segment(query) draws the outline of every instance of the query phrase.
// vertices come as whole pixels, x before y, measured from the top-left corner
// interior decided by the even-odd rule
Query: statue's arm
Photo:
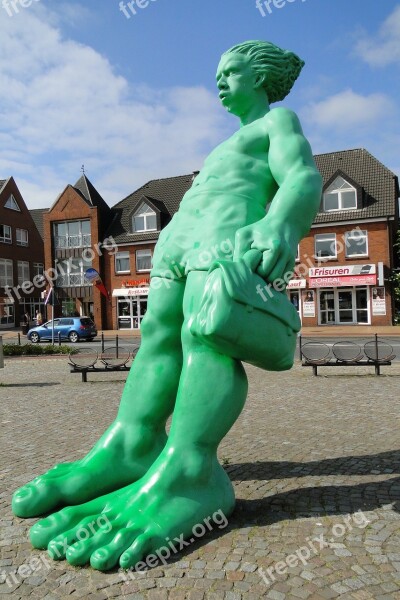
[[[279,187],[272,201],[267,219],[278,231],[287,229],[291,242],[296,248],[300,240],[309,230],[320,205],[322,185],[322,178],[316,167],[310,146],[304,135],[298,118],[292,111],[282,108],[271,111],[267,117],[270,142],[269,157],[269,166],[272,174]],[[288,236],[284,231],[284,237]]]
[[[320,204],[322,185],[322,178],[316,167],[309,143],[304,136],[297,116],[292,112],[282,107],[269,112],[263,120],[263,125],[270,142],[269,151],[269,167],[278,187],[268,212],[265,218],[238,231],[235,242],[235,258],[240,258],[251,248],[258,248],[262,253],[262,257],[257,267],[257,272],[266,280],[272,282],[293,270],[298,242],[309,230]]]

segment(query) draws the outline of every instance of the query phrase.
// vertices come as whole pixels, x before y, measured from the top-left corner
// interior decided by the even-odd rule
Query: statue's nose
[[[227,87],[227,83],[225,79],[221,78],[218,83],[217,85],[219,90],[225,89]]]

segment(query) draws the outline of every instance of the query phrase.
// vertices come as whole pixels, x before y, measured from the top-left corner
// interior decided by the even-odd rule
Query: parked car
[[[54,319],[54,340],[57,341],[60,333],[61,339],[67,339],[72,343],[76,343],[80,340],[93,340],[97,334],[97,330],[93,321],[88,317],[80,316],[82,317],[63,317]],[[31,328],[27,334],[27,338],[33,343],[37,343],[43,340],[51,340],[53,335],[52,331],[53,327],[51,320],[41,325]]]

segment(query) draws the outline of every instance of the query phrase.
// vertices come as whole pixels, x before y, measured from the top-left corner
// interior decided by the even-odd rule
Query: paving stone
[[[251,391],[242,415],[219,447],[219,457],[230,457],[226,469],[233,482],[238,503],[226,529],[213,531],[164,565],[125,581],[120,573],[99,573],[87,567],[75,568],[64,562],[48,561],[49,566],[20,578],[12,588],[0,582],[0,597],[16,600],[49,600],[123,598],[130,600],[253,600],[275,596],[281,600],[328,600],[336,598],[348,600],[393,600],[400,595],[400,521],[395,508],[400,502],[400,485],[398,477],[398,430],[395,417],[398,413],[398,379],[400,363],[394,362],[390,377],[370,378],[360,367],[355,378],[350,369],[335,369],[335,374],[314,378],[297,364],[291,372],[268,373],[247,366]],[[18,359],[2,372],[2,412],[12,425],[2,424],[5,433],[0,442],[0,474],[2,485],[0,496],[0,581],[33,558],[47,557],[46,553],[31,549],[27,532],[35,519],[24,520],[11,517],[9,502],[13,490],[54,463],[76,459],[85,454],[114,417],[126,376],[98,377],[95,382],[84,384],[69,374],[65,360]],[[28,398],[12,383],[23,380],[32,383]],[[289,563],[296,552],[308,548],[310,555],[305,560]],[[331,545],[312,549],[308,542],[322,536]],[[94,420],[93,391],[96,395],[96,416]],[[260,566],[268,579],[266,584],[259,572]],[[43,417],[46,423],[46,438],[43,437]],[[360,510],[370,523],[362,522]],[[76,411],[77,400],[82,410]]]

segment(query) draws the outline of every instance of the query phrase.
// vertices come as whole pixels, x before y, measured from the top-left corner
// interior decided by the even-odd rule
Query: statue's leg
[[[197,312],[207,273],[189,273],[184,302],[185,321],[182,332],[184,360],[170,433],[165,448],[146,474],[136,483],[80,506],[67,508],[37,523],[31,530],[31,539],[34,546],[41,548],[48,547],[52,557],[66,557],[71,564],[84,564],[90,560],[93,567],[103,570],[110,569],[120,561],[121,567],[130,567],[147,555],[168,546],[168,540],[193,538],[199,529],[193,530],[194,526],[204,524],[205,530],[222,525],[220,521],[232,512],[234,505],[233,485],[217,460],[216,452],[219,443],[229,430],[242,410],[247,392],[247,379],[241,363],[218,353],[200,343],[189,332],[190,319]],[[91,532],[88,523],[94,523],[95,531]]]
[[[78,504],[124,486],[140,478],[152,464],[163,448],[166,441],[165,424],[174,407],[182,364],[181,330],[183,319],[183,300],[185,281],[160,280],[150,291],[147,312],[142,324],[142,342],[131,368],[123,393],[117,418],[85,458],[76,462],[57,465],[52,469],[15,492],[12,507],[15,514],[22,517],[30,517],[39,515],[66,504]],[[93,398],[93,410],[97,409]]]

